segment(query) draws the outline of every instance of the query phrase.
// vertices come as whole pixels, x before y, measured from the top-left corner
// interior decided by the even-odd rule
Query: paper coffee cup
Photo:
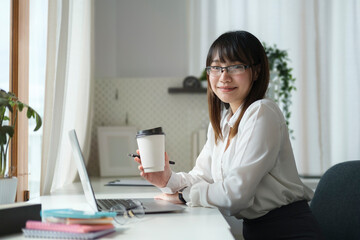
[[[141,162],[145,173],[154,172],[164,171],[165,159],[165,135],[161,127],[156,128],[138,131],[136,137],[138,146],[140,153]]]

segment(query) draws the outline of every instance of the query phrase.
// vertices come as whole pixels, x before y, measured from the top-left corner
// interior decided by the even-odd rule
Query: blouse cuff
[[[172,194],[177,192],[177,186],[180,181],[180,179],[181,177],[179,176],[174,172],[173,171],[168,182],[166,186],[160,189],[163,193]]]
[[[186,202],[186,203],[190,202],[190,190],[191,188],[189,187],[187,187],[183,189],[182,193],[183,197]]]

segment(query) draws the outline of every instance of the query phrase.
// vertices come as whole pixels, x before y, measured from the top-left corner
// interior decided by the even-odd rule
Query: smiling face
[[[264,98],[269,82],[269,71],[268,62],[265,51],[261,43],[255,36],[248,32],[244,31],[231,31],[220,35],[212,44],[209,49],[206,61],[207,78],[209,83],[207,92],[209,115],[210,121],[214,130],[215,138],[215,142],[223,138],[222,131],[220,126],[223,109],[229,106],[233,113],[242,105],[241,112],[234,125],[234,131],[232,131],[231,138],[237,134],[239,124],[244,113],[251,104],[256,101]]]
[[[244,101],[250,91],[253,82],[252,77],[252,73],[251,68],[247,68],[244,72],[235,74],[228,74],[227,70],[223,70],[220,76],[209,75],[209,79],[210,85],[212,90],[215,94],[222,102],[230,104],[230,107],[233,113],[237,110]],[[217,52],[214,56],[210,66],[214,66],[225,67],[240,64],[245,64],[237,61],[235,62],[227,60],[221,61]]]

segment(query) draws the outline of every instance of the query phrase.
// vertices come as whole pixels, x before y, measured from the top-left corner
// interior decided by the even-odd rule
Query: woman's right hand
[[[169,164],[169,159],[167,154],[165,151],[165,162],[164,171],[158,172],[154,172],[146,173],[145,174],[144,169],[141,163],[141,159],[137,157],[134,158],[134,160],[138,163],[139,163],[138,169],[140,170],[140,175],[152,184],[160,188],[162,188],[166,186],[171,176],[172,172],[172,171]],[[139,149],[138,151],[137,149],[137,154],[140,155]]]

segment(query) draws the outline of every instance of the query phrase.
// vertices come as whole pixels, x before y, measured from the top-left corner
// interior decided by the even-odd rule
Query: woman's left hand
[[[178,193],[173,194],[169,194],[163,193],[161,194],[154,197],[154,198],[158,200],[164,200],[177,204],[183,204],[183,203],[179,198]]]

